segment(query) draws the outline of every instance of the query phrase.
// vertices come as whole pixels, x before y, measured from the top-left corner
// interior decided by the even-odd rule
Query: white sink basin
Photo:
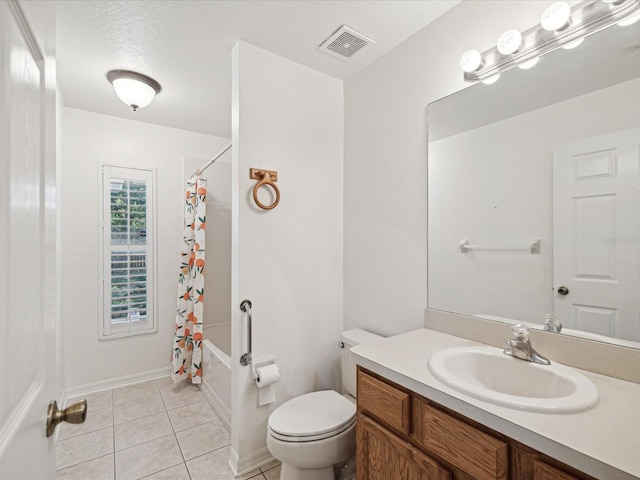
[[[545,366],[514,358],[503,353],[501,349],[488,347],[458,347],[445,349],[433,354],[428,363],[429,370],[439,381],[460,392],[484,401],[511,408],[533,412],[564,413],[584,411],[596,405],[599,400],[598,390],[590,380],[572,368],[555,363]]]

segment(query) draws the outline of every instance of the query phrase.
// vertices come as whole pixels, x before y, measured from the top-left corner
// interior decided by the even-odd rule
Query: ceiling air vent
[[[368,45],[375,42],[374,40],[344,25],[343,25],[319,46],[320,50],[335,57],[345,60],[350,59],[356,53]]]

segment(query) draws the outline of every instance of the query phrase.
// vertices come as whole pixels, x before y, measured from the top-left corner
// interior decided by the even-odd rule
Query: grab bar
[[[252,336],[252,315],[251,310],[252,304],[250,300],[243,300],[240,305],[240,310],[247,313],[248,326],[247,329],[247,353],[245,353],[241,356],[240,360],[241,366],[248,366],[251,362],[252,352],[251,354]]]
[[[482,245],[470,244],[468,240],[461,240],[458,246],[460,252],[465,253],[470,250],[482,250],[505,251],[527,251],[532,254],[540,254],[540,240],[537,238],[530,239],[528,244],[516,245]]]

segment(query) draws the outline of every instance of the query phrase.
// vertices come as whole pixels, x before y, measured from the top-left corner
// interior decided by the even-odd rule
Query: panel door
[[[554,279],[554,310],[565,327],[640,342],[640,157],[639,153],[640,129],[632,129],[560,145],[554,149],[554,252],[553,257]],[[568,288],[569,294],[560,295],[557,290],[561,285]]]
[[[0,479],[48,480],[54,478],[54,437],[46,438],[45,423],[48,404],[54,393],[56,320],[55,245],[55,90],[50,63],[46,61],[19,3],[14,0],[0,0],[0,410]],[[37,16],[50,27],[55,20],[55,3],[43,4]],[[39,23],[35,35],[41,33]]]

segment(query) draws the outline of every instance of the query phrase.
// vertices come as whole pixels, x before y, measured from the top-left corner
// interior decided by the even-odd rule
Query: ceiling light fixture
[[[127,105],[133,108],[133,111],[148,106],[156,95],[161,92],[162,88],[160,84],[152,78],[136,72],[125,70],[112,70],[107,73],[107,79],[112,84],[115,91],[119,98]]]
[[[571,49],[579,45],[586,37],[616,24],[624,26],[640,20],[640,0],[584,0],[572,6],[563,1],[556,1],[543,11],[540,23],[525,31],[509,30],[501,35],[495,47],[484,52],[473,50],[464,53],[460,61],[460,66],[464,73],[465,80],[470,82],[485,81],[515,67],[529,68],[534,65],[538,58],[559,48]]]

